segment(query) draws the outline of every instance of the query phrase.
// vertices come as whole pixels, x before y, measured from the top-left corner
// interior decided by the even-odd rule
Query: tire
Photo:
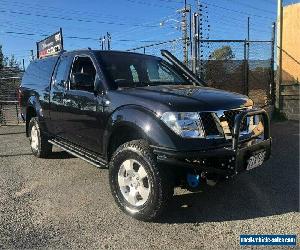
[[[45,158],[51,154],[52,152],[52,146],[53,145],[48,142],[48,138],[41,132],[39,124],[38,118],[34,117],[30,119],[29,126],[29,136],[30,144],[32,152],[36,157],[41,158]]]
[[[113,155],[109,165],[109,180],[112,194],[119,208],[127,214],[139,220],[148,221],[152,221],[159,217],[166,207],[169,200],[173,195],[174,187],[172,175],[168,175],[168,168],[159,167],[153,154],[149,146],[145,140],[135,140],[126,143],[120,146]]]

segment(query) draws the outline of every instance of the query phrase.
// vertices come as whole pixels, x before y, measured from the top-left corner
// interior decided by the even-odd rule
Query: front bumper
[[[254,154],[261,151],[266,151],[264,161],[270,158],[271,152],[271,146],[272,140],[270,136],[270,125],[269,118],[265,110],[259,109],[261,110],[246,110],[236,116],[234,124],[232,142],[230,147],[222,147],[208,150],[182,151],[178,151],[173,149],[158,147],[153,147],[153,151],[157,156],[157,160],[161,163],[182,167],[190,168],[199,171],[207,173],[214,173],[226,176],[232,176],[237,174],[246,170],[249,158]],[[240,135],[239,134],[241,123],[246,116],[262,115],[264,126],[264,137],[259,141],[254,137],[247,141],[239,142]]]

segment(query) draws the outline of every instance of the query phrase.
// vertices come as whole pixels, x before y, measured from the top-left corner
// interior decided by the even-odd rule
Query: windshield
[[[98,59],[107,78],[114,84],[116,88],[121,87],[142,87],[146,86],[167,85],[176,85],[189,84],[171,65],[161,59],[157,57],[142,55],[138,54],[124,53],[119,53],[109,52],[111,53],[100,52],[98,58]]]

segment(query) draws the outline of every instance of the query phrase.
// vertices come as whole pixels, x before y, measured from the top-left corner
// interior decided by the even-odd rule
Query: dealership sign
[[[59,31],[41,41],[37,42],[37,56],[39,59],[57,54],[61,51],[63,50],[63,43],[62,30]]]

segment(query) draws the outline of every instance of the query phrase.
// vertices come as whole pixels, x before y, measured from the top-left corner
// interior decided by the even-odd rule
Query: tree
[[[224,88],[224,85],[231,74],[228,70],[228,66],[229,66],[231,62],[227,62],[235,57],[235,56],[230,46],[224,46],[214,50],[210,55],[204,67],[205,69],[205,79],[209,86],[215,87],[218,88]]]
[[[229,60],[234,58],[235,56],[230,46],[224,46],[222,47],[217,49],[213,51],[209,57],[211,58],[209,59],[220,60]]]
[[[2,50],[2,45],[0,45],[0,71],[4,66],[4,56]]]
[[[12,56],[8,59],[8,66],[10,67],[14,67],[19,68],[20,67],[20,63],[16,60],[14,55],[10,55]]]
[[[14,55],[11,55],[11,57],[8,57],[4,55],[2,49],[2,45],[0,45],[0,70],[4,68],[5,67],[14,67],[18,69],[20,69],[20,64],[17,59],[16,59]]]

